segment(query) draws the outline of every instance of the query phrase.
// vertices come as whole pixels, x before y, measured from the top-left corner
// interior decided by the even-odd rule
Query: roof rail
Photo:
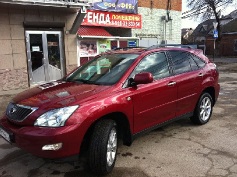
[[[120,50],[124,50],[135,49],[146,49],[146,47],[136,46],[138,47],[123,47],[119,48],[121,47],[115,48],[113,48],[112,51]]]
[[[150,50],[159,48],[164,47],[175,47],[184,48],[197,49],[197,45],[191,45],[177,44],[161,44],[159,45],[153,45],[147,48],[146,50]]]
[[[117,47],[110,49],[112,50],[107,50],[107,51],[100,53],[102,54],[111,53],[115,51],[125,51],[133,49],[140,50],[138,49],[142,50],[146,50],[148,48],[146,47],[139,46],[135,47]]]

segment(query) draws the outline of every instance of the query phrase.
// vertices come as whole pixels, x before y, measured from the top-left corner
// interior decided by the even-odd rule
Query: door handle
[[[168,86],[172,86],[176,85],[176,82],[172,81],[173,82],[169,82],[168,85]]]
[[[199,73],[198,77],[203,77],[203,73]]]

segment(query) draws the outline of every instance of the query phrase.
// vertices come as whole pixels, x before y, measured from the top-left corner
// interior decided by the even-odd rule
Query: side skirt
[[[144,134],[148,133],[149,132],[156,129],[169,124],[173,122],[177,121],[181,119],[189,118],[193,116],[193,112],[192,112],[185,114],[181,116],[174,118],[160,124],[158,124],[152,127],[146,129],[142,131],[132,135],[132,141],[138,137],[143,135]]]

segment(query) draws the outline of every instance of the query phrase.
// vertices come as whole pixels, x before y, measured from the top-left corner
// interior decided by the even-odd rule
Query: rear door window
[[[172,66],[175,74],[179,74],[184,73],[191,71],[192,71],[192,70],[189,59],[189,54],[187,52],[181,51],[169,51],[170,57],[171,55]]]

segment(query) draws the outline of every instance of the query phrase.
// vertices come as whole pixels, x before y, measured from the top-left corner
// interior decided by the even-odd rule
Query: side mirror
[[[140,84],[145,84],[152,83],[154,79],[153,80],[153,75],[151,73],[147,72],[142,72],[144,73],[139,73],[135,75],[134,79],[132,78],[130,78],[128,82],[129,86],[133,87]]]

